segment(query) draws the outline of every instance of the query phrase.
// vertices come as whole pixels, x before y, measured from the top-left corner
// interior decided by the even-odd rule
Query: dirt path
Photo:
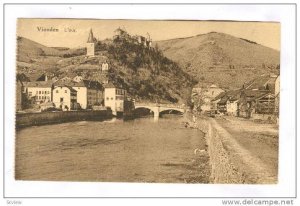
[[[258,124],[248,120],[246,121],[235,118],[229,118],[231,117],[223,119],[211,119],[209,120],[217,131],[222,139],[223,146],[229,154],[231,159],[237,168],[245,175],[245,183],[258,183],[262,184],[277,183],[278,154],[278,131],[273,125]]]

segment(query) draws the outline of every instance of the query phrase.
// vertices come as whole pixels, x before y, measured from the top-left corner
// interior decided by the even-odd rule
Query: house
[[[221,100],[226,94],[226,92],[223,92],[221,93],[215,97],[215,98],[211,100],[211,111],[215,112],[213,113],[218,113],[219,111],[218,105]]]
[[[273,114],[275,110],[275,95],[273,93],[269,92],[261,95],[256,98],[255,99],[255,113],[260,114]]]
[[[95,37],[94,39],[94,37],[92,29],[90,29],[89,35],[86,45],[87,54],[85,55],[89,57],[90,55],[91,57],[95,56],[95,45],[97,41]]]
[[[83,79],[83,77],[79,75],[76,75],[73,79],[74,82],[81,82]]]
[[[192,99],[197,110],[204,111],[210,111],[212,106],[212,100],[224,91],[224,90],[218,87],[217,85],[213,84],[212,84],[203,83],[198,85],[192,89]]]
[[[102,63],[101,68],[102,71],[108,71],[109,70],[109,66],[107,62],[103,62],[105,63]]]
[[[243,89],[241,91],[239,103],[239,116],[247,118],[250,118],[255,111],[256,107],[256,99],[270,92],[266,90],[247,90]]]
[[[239,116],[239,100],[234,98],[235,99],[228,99],[226,103],[226,109],[227,115],[232,116]]]
[[[219,113],[226,114],[227,112],[227,102],[228,98],[227,96],[223,96],[217,103],[217,112]]]
[[[87,80],[83,80],[79,82],[70,82],[66,85],[70,86],[77,91],[77,101],[82,109],[85,109],[90,108],[94,105],[99,105],[103,103],[103,86],[97,81]]]
[[[62,85],[60,86],[55,86],[53,90],[53,103],[54,103],[56,108],[62,109],[63,111],[67,111],[77,109],[76,107],[77,103],[77,91],[71,87],[66,85]]]
[[[105,106],[111,108],[112,111],[115,115],[120,112],[124,112],[124,102],[126,98],[126,90],[119,87],[114,86],[112,83],[107,83],[109,84],[104,85],[105,90],[104,91],[104,102]]]
[[[233,116],[238,116],[239,114],[239,102],[240,94],[241,90],[239,89],[235,90],[231,90],[224,92],[221,93],[212,100],[212,110],[216,111],[216,113],[221,113]]]
[[[23,83],[24,85],[24,91],[26,94],[28,99],[35,103],[35,104],[39,104],[44,102],[48,102],[52,101],[52,93],[53,85],[52,81],[37,81],[33,82],[29,82]]]

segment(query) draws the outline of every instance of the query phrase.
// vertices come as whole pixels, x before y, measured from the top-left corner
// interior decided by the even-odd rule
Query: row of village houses
[[[249,118],[269,115],[278,116],[279,104],[279,96],[280,92],[279,87],[280,75],[263,75],[246,83],[239,89],[226,91],[214,84],[201,84],[197,87],[193,88],[192,99],[195,104],[195,109],[199,111],[212,113],[215,114],[223,114],[240,117],[244,117]]]
[[[68,110],[89,109],[96,105],[103,106],[111,108],[113,112],[123,111],[124,105],[124,101],[126,98],[126,90],[115,86],[111,83],[102,84],[98,81],[86,80],[77,76],[71,80],[61,79],[54,82],[45,78],[39,81],[29,82],[23,81],[19,78],[17,78],[17,111],[23,110],[25,99],[31,102],[32,104],[37,105],[42,109],[53,106],[54,107],[65,111]]]

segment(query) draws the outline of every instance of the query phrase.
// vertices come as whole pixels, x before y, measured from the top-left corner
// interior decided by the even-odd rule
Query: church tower
[[[90,56],[94,56],[95,54],[95,47],[96,39],[94,38],[92,29],[90,29],[89,36],[86,44],[87,54],[85,55]]]

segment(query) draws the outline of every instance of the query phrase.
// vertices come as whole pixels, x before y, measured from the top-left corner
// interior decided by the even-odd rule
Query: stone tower
[[[86,45],[87,50],[87,54],[85,55],[90,56],[94,56],[95,54],[95,47],[96,39],[94,38],[92,29],[90,29],[89,35]]]

